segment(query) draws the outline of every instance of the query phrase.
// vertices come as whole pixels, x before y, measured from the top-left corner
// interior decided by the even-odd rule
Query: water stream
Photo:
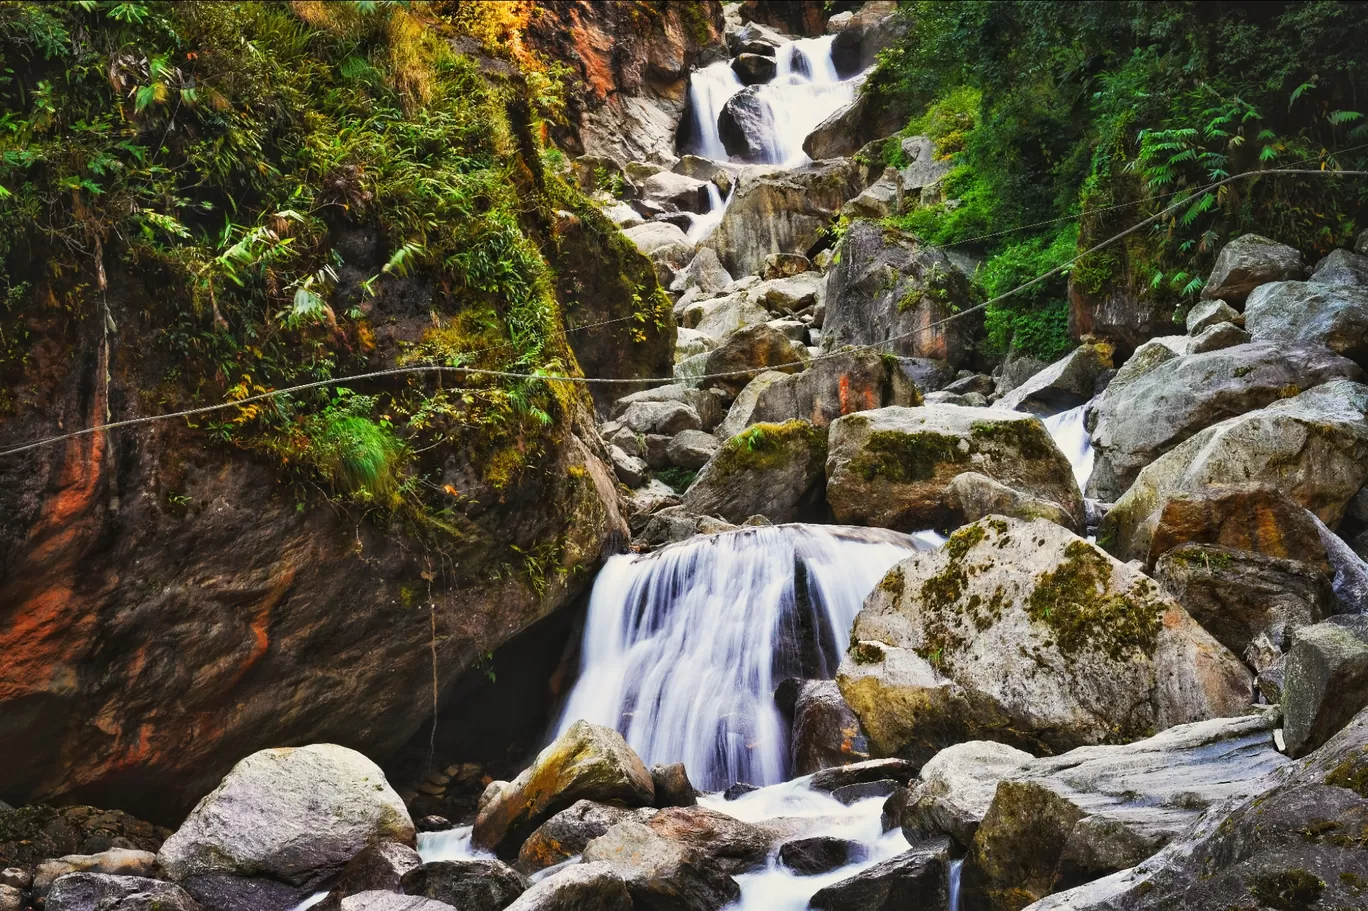
[[[557,735],[581,718],[620,730],[647,764],[683,761],[697,787],[714,791],[740,781],[763,786],[785,781],[789,766],[787,730],[772,694],[785,677],[832,678],[846,646],[849,629],[866,595],[893,564],[917,549],[933,549],[942,539],[927,531],[910,536],[878,529],[788,525],[756,528],[694,538],[647,555],[622,555],[610,558],[595,582],[586,619],[580,675],[557,724]]]
[[[1094,466],[1094,453],[1085,423],[1085,413],[1088,402],[1074,408],[1043,419],[1043,423],[1058,447],[1070,462],[1077,483],[1081,491],[1085,491]]]

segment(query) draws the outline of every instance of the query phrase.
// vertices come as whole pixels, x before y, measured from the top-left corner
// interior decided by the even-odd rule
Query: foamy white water
[[[485,859],[495,859],[495,854],[474,847],[472,840],[473,826],[461,826],[442,831],[418,833],[416,849],[424,863],[436,861]]]
[[[734,877],[741,889],[741,899],[729,906],[730,911],[804,911],[813,895],[822,888],[839,882],[909,849],[909,845],[899,828],[883,833],[881,819],[884,798],[872,797],[845,806],[826,793],[810,790],[809,777],[756,790],[730,802],[717,795],[704,795],[699,802],[705,807],[752,823],[782,817],[810,818],[813,824],[800,837],[829,836],[856,842],[865,848],[862,856],[845,866],[824,874],[796,875],[779,864],[777,858],[771,856],[765,868]]]
[[[690,227],[686,234],[688,240],[695,244],[708,236],[720,223],[734,194],[734,187],[724,201],[717,186],[709,180],[705,185],[710,204],[708,212],[699,215],[695,215],[691,218]]]
[[[691,73],[689,92],[691,109],[693,113],[695,134],[698,138],[697,154],[713,160],[726,161],[728,156],[718,132],[718,118],[725,103],[743,87],[740,80],[727,61],[718,61]]]
[[[560,734],[579,718],[618,729],[647,764],[683,762],[696,786],[716,791],[738,781],[767,786],[784,781],[789,765],[788,736],[772,693],[786,677],[832,678],[848,643],[849,630],[864,599],[891,566],[914,550],[932,550],[944,540],[929,531],[908,536],[887,530],[794,524],[746,529],[690,539],[647,555],[619,555],[609,560],[595,582],[586,619],[579,678],[564,707],[555,733]]]
[[[1080,490],[1085,490],[1094,466],[1094,453],[1084,419],[1087,403],[1077,407],[1043,419],[1043,423],[1058,447],[1068,459],[1072,467],[1075,478]]]

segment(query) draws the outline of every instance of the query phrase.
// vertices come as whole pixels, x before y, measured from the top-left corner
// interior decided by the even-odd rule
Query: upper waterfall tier
[[[619,729],[648,764],[683,761],[697,786],[714,790],[738,781],[764,785],[784,781],[790,761],[785,726],[772,694],[786,676],[832,677],[847,645],[849,629],[865,597],[893,564],[914,550],[938,547],[941,537],[925,531],[910,536],[878,529],[784,524],[698,537],[647,555],[620,555],[609,560],[594,585],[586,623],[579,679],[564,708],[557,734],[580,718]]]

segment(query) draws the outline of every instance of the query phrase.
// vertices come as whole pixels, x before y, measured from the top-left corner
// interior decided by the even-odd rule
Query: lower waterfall
[[[554,732],[560,734],[578,718],[618,729],[647,764],[684,762],[694,783],[702,789],[718,790],[738,781],[764,786],[785,781],[789,765],[786,729],[772,693],[785,677],[833,678],[855,616],[864,599],[890,567],[913,550],[936,548],[942,538],[926,531],[910,536],[880,529],[789,525],[752,528],[695,538],[646,555],[621,555],[610,559],[596,580],[587,615],[579,677]]]

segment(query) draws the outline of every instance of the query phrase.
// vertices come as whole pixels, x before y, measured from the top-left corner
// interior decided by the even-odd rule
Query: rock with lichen
[[[787,522],[816,517],[820,514],[824,480],[823,467],[827,451],[827,433],[804,420],[792,420],[782,423],[759,423],[730,438],[717,449],[684,495],[684,507],[696,514],[718,516],[738,524],[753,515],[761,515],[776,523]]]
[[[960,529],[936,552],[916,554],[893,568],[866,601],[853,626],[851,646],[837,677],[841,691],[864,725],[875,753],[924,761],[946,746],[969,739],[995,740],[1037,753],[1139,738],[1177,724],[1241,713],[1252,700],[1252,677],[1235,656],[1202,629],[1150,579],[1063,528],[1044,520],[1025,522],[993,516]]]
[[[1060,452],[1038,418],[1018,412],[943,404],[915,408],[888,407],[845,416],[832,422],[827,461],[828,499],[837,521],[909,530],[952,526],[959,514],[948,502],[947,491],[958,474],[976,472],[1029,497],[1055,504],[1072,519],[1070,527],[1081,528],[1084,516],[1082,500],[1066,457]]]

